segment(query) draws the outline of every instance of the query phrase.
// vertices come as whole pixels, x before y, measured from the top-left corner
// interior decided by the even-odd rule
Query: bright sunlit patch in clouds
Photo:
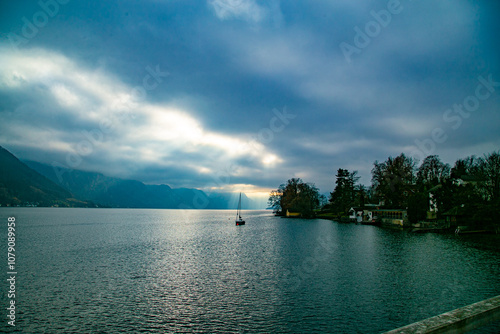
[[[17,71],[12,71],[9,73],[3,73],[0,77],[0,86],[3,86],[11,88],[17,88],[21,86],[22,84],[26,82],[26,80],[25,76],[21,73]]]
[[[63,85],[59,84],[54,85],[50,88],[52,92],[58,101],[62,106],[73,107],[71,106],[76,106],[80,101],[77,95],[76,95]]]
[[[210,130],[187,110],[174,105],[149,103],[146,96],[140,101],[134,94],[134,90],[109,73],[84,67],[58,53],[40,49],[33,49],[29,52],[21,53],[8,49],[0,49],[0,62],[9,66],[0,68],[0,89],[18,90],[24,92],[38,91],[38,94],[28,95],[35,103],[31,102],[18,106],[13,116],[23,119],[22,123],[14,123],[10,113],[0,113],[0,141],[7,142],[7,131],[1,128],[9,123],[10,142],[22,142],[22,129],[19,125],[50,129],[54,135],[41,137],[36,140],[45,150],[56,151],[61,155],[60,161],[64,163],[66,154],[80,154],[83,165],[90,160],[99,161],[110,169],[116,167],[116,173],[123,175],[128,170],[137,170],[151,166],[158,168],[176,167],[194,175],[208,175],[230,168],[232,175],[242,177],[250,176],[256,170],[243,166],[239,161],[251,161],[259,166],[273,167],[282,160],[272,153],[261,143],[251,139],[251,133],[234,135]],[[89,133],[93,133],[93,146],[82,153],[77,153],[82,142],[89,140]],[[110,124],[110,130],[105,134],[99,126],[104,121]],[[77,169],[87,166],[70,166]],[[59,121],[63,115],[66,122]],[[129,114],[134,117],[122,117]],[[24,110],[21,115],[17,110]]]
[[[196,142],[202,137],[202,130],[200,124],[194,119],[187,114],[177,109],[153,106],[147,106],[142,108],[144,113],[147,117],[147,123],[141,130],[140,136],[144,137],[144,136],[148,137],[152,140],[165,141],[176,141],[183,144],[190,142]]]
[[[204,174],[211,174],[214,172],[210,169],[202,166],[197,166],[197,169],[199,173]]]
[[[268,154],[262,159],[262,163],[267,166],[271,166],[282,161],[281,159],[274,154]]]
[[[241,183],[237,183],[235,184],[228,184],[211,187],[210,190],[215,190],[225,192],[239,193],[240,192],[244,193],[248,196],[257,196],[265,194],[268,196],[269,192],[267,188],[261,188],[256,186],[252,184]]]
[[[258,158],[265,155],[262,163],[267,165],[281,161],[276,155],[268,153],[264,145],[257,143],[250,144],[244,139],[215,132],[205,129],[201,123],[195,119],[188,113],[179,109],[166,106],[149,106],[142,107],[142,111],[146,118],[146,123],[135,131],[132,135],[135,140],[144,141],[153,141],[162,142],[171,149],[181,149],[185,152],[197,152],[204,156],[206,150],[213,150],[227,158],[231,159],[241,157],[249,157]]]
[[[242,183],[238,184],[227,184],[223,186],[219,186],[202,189],[207,193],[216,192],[232,193],[236,199],[240,192],[245,194],[248,198],[252,200],[257,207],[262,208],[266,208],[270,193],[272,189],[260,187],[256,186],[252,184],[244,184]]]
[[[82,98],[86,96],[93,99],[97,103],[104,103],[108,107],[130,95],[131,89],[122,84],[119,80],[108,73],[104,73],[98,70],[91,70],[80,66],[68,58],[61,54],[43,49],[37,48],[30,49],[29,52],[23,52],[0,46],[0,63],[5,65],[0,71],[0,85],[15,87],[33,85],[43,85],[53,91],[57,97],[63,97],[63,100],[67,100],[68,92],[72,93],[74,98]]]
[[[20,51],[4,47],[0,47],[0,62],[3,65],[0,76],[4,84],[9,83],[16,83],[13,85],[17,86],[21,83],[28,84],[34,81],[43,82],[55,76],[61,76],[63,73],[62,68],[71,70],[70,63],[65,57],[39,49],[33,49],[28,53],[24,53]]]

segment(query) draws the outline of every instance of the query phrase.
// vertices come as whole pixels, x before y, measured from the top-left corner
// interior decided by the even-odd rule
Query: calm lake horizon
[[[261,332],[270,333],[378,333],[390,330],[500,294],[500,249],[498,236],[431,234],[414,234],[404,231],[315,219],[287,219],[276,217],[268,210],[243,210],[244,226],[235,226],[235,210],[97,209],[60,208],[0,208],[0,219],[5,226],[1,252],[7,255],[7,217],[16,217],[16,327],[9,326],[5,316],[8,305],[6,278],[2,280],[3,331],[25,333],[186,333],[199,332],[222,333]],[[476,333],[497,333],[500,329],[499,323]],[[4,256],[4,268],[8,267]]]

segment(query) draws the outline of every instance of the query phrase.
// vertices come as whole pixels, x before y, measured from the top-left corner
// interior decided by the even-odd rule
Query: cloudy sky
[[[428,154],[437,154],[448,164],[472,154],[479,155],[500,149],[500,92],[499,5],[492,1],[329,0],[303,1],[214,0],[204,1],[177,0],[111,1],[43,0],[2,2],[0,8],[0,144],[19,157],[64,167],[101,172],[111,176],[135,179],[151,184],[165,183],[175,187],[193,187],[209,191],[243,191],[250,195],[264,194],[294,176],[316,184],[323,193],[333,190],[337,168],[358,169],[363,184],[370,185],[372,162],[405,153],[420,160]]]

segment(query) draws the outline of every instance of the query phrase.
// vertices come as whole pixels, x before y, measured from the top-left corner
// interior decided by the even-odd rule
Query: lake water
[[[318,332],[343,333],[377,333],[392,329],[500,294],[500,250],[496,239],[487,237],[422,234],[320,220],[284,219],[275,217],[268,211],[243,211],[248,225],[235,227],[233,211],[214,211],[27,208],[0,208],[0,220],[4,226],[1,238],[2,269],[7,267],[7,216],[16,217],[16,330],[22,333],[119,333],[224,332],[295,333]],[[1,304],[4,313],[8,304],[6,279],[2,279]],[[12,332],[4,314],[0,328]],[[500,328],[497,324],[481,332],[497,333]]]

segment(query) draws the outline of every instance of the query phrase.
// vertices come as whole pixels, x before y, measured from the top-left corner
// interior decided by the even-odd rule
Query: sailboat
[[[244,225],[245,223],[241,216],[241,193],[240,191],[238,206],[236,217],[236,221],[235,221],[237,226],[240,225]]]

